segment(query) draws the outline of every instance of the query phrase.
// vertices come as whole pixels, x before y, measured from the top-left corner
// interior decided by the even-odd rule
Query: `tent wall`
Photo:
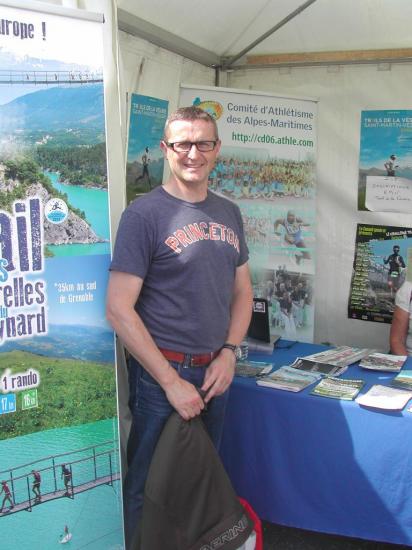
[[[357,212],[357,194],[360,116],[361,110],[408,108],[408,97],[412,82],[411,64],[400,64],[391,66],[365,65],[297,68],[292,70],[272,69],[232,71],[221,76],[221,83],[228,87],[315,98],[319,100],[318,137],[318,192],[317,235],[318,245],[315,315],[315,341],[373,347],[384,351],[388,349],[389,325],[346,318],[354,251],[356,223],[410,226],[410,216],[405,214]],[[213,70],[156,47],[145,41],[120,32],[119,39],[120,100],[123,121],[127,120],[127,93],[136,92],[169,100],[171,111],[178,105],[179,84],[213,85],[215,76]],[[124,144],[126,141],[126,124],[122,123]]]
[[[228,74],[227,86],[244,89],[251,88],[262,91],[319,98],[318,139],[317,269],[316,282],[315,325],[315,341],[371,347],[388,351],[389,325],[350,319],[347,318],[347,306],[353,261],[356,224],[363,223],[411,227],[411,216],[407,214],[357,212],[357,192],[360,125],[360,111],[367,109],[410,109],[410,93],[412,82],[412,64],[384,65],[357,65],[337,67],[320,67],[296,68],[289,71],[282,69],[235,71]]]
[[[412,81],[412,64],[384,65],[350,65],[338,67],[316,67],[233,71],[221,76],[221,86],[315,98],[319,100],[318,137],[318,192],[317,253],[315,341],[373,347],[384,351],[388,349],[389,325],[347,319],[347,305],[354,250],[356,223],[409,226],[411,217],[405,214],[357,212],[357,184],[359,145],[360,113],[362,109],[407,109],[410,105],[410,92]],[[178,105],[179,84],[213,85],[215,77],[213,70],[157,47],[145,41],[116,30],[112,1],[85,0],[81,2],[66,0],[47,0],[52,3],[84,8],[105,13],[109,78],[106,78],[107,114],[112,230],[114,237],[120,215],[124,207],[124,177],[127,128],[127,95],[133,92],[168,99],[170,111]],[[114,72],[117,62],[119,70],[119,88],[115,81]],[[116,60],[116,40],[120,49]]]
[[[162,99],[169,101],[169,113],[177,108],[179,97],[179,88],[181,83],[213,86],[215,75],[214,70],[153,45],[146,41],[135,37],[123,32],[119,32],[119,65],[120,99],[122,118],[122,140],[126,154],[129,109],[128,100],[131,93],[137,93]]]

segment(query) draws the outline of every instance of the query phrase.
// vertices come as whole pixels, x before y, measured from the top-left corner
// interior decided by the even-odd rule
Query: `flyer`
[[[370,110],[361,112],[360,147],[358,193],[358,209],[380,212],[399,212],[410,213],[412,206],[412,146],[410,136],[412,128],[412,110]]]
[[[126,178],[126,195],[128,204],[134,199],[162,184],[164,164],[163,154],[160,148],[160,142],[163,136],[163,132],[168,112],[168,101],[148,96],[136,94],[130,94],[130,110],[127,155]]]
[[[368,321],[391,323],[395,301],[395,294],[405,279],[406,274],[409,251],[412,246],[412,228],[374,225],[358,224],[356,232],[355,252],[348,306],[348,317]]]

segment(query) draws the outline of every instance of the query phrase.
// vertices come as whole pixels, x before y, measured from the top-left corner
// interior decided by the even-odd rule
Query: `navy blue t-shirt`
[[[248,261],[248,252],[244,237],[242,220],[239,208],[232,202],[209,191],[206,199],[202,202],[190,203],[176,198],[165,191],[163,187],[159,187],[130,204],[124,212],[120,222],[110,269],[136,275],[144,280],[136,308],[145,325],[159,347],[189,353],[203,353],[219,349],[225,341],[230,318],[230,307],[236,268]]]

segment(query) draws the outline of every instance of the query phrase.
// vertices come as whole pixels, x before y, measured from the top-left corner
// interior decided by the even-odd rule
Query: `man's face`
[[[188,153],[178,153],[168,146],[162,140],[161,147],[165,156],[169,163],[170,169],[172,174],[176,180],[187,185],[192,185],[207,184],[208,176],[214,165],[220,149],[220,141],[218,141],[214,149],[209,152],[199,152],[194,145]],[[213,124],[203,120],[186,121],[184,120],[177,120],[172,122],[169,126],[166,138],[168,143],[181,142],[215,141],[216,137]]]

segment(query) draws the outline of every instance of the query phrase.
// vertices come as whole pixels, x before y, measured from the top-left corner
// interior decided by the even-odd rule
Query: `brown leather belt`
[[[161,352],[167,360],[182,363],[187,359],[190,361],[189,365],[193,367],[200,366],[204,366],[208,364],[218,355],[220,350],[214,352],[202,354],[187,354],[180,352],[159,348]]]

